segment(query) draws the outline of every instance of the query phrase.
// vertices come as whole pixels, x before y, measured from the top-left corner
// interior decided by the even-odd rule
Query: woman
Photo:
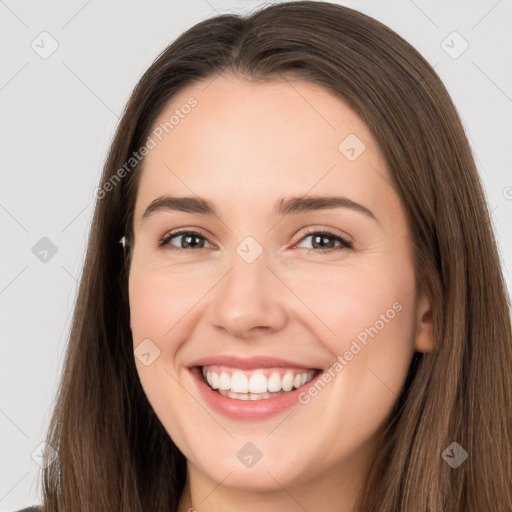
[[[43,472],[44,510],[208,511],[215,510],[323,510],[379,512],[512,510],[511,407],[512,336],[507,298],[489,213],[469,145],[450,97],[433,69],[408,43],[379,22],[348,8],[322,2],[296,2],[273,5],[246,17],[221,15],[193,26],[164,51],[137,84],[119,126],[102,177],[59,395],[47,440],[57,455]]]

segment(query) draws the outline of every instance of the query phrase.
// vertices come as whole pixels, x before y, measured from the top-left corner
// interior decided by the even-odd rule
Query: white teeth
[[[277,372],[273,372],[269,378],[267,384],[267,388],[269,392],[276,392],[281,390],[281,379],[278,373]]]
[[[220,376],[219,383],[219,389],[224,390],[230,390],[231,388],[231,377],[226,372],[222,372]]]
[[[208,372],[211,374],[211,379],[212,385],[210,386],[214,389],[218,389],[219,385],[219,377],[216,373],[212,372]]]
[[[249,384],[249,392],[254,393],[263,393],[267,391],[267,380],[263,374],[259,373],[255,373],[250,377]]]
[[[231,378],[231,391],[239,393],[247,393],[249,389],[248,386],[248,380],[244,373],[239,371],[235,371]]]
[[[311,380],[316,373],[312,370],[304,371],[300,373],[296,373],[289,370],[281,377],[279,371],[273,371],[268,378],[265,375],[261,370],[246,373],[240,370],[235,370],[231,375],[225,371],[218,372],[203,368],[203,375],[212,389],[217,390],[222,394],[231,398],[246,400],[254,400],[273,397],[275,393],[282,392],[288,392],[302,386]]]
[[[270,393],[268,392],[256,394],[253,393],[241,394],[230,391],[219,390],[219,393],[223,395],[233,399],[244,400],[258,400],[270,398],[280,393]]]
[[[282,381],[282,389],[285,391],[290,391],[293,387],[293,376],[291,372],[287,372],[283,378]]]

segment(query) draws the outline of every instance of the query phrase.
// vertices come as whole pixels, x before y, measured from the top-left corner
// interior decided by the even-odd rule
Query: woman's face
[[[162,112],[154,126],[139,185],[134,216],[135,241],[129,279],[131,326],[138,373],[147,397],[163,425],[188,460],[191,476],[204,484],[204,496],[217,485],[255,490],[306,489],[309,482],[328,482],[328,475],[345,475],[346,481],[361,477],[375,448],[375,433],[388,416],[402,389],[413,352],[430,350],[428,301],[416,292],[409,227],[385,161],[368,128],[345,103],[320,86],[298,81],[256,84],[231,77],[220,77],[183,89]],[[169,197],[145,213],[153,201]],[[170,231],[177,235],[159,243]],[[210,386],[202,378],[203,372],[208,375]]]

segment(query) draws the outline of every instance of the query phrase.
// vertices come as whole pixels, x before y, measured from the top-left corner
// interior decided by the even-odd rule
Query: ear
[[[414,348],[416,352],[427,353],[432,352],[435,348],[436,344],[434,338],[432,316],[432,308],[427,296],[423,291],[418,296],[416,308],[417,313],[416,316],[416,332]]]

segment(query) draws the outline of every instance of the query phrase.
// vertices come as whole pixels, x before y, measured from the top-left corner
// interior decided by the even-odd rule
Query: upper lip
[[[207,356],[194,361],[186,366],[190,368],[214,365],[221,365],[246,370],[250,370],[262,368],[285,367],[289,367],[314,370],[319,369],[309,365],[264,355],[249,357],[244,357],[232,355],[216,355],[214,356]]]

